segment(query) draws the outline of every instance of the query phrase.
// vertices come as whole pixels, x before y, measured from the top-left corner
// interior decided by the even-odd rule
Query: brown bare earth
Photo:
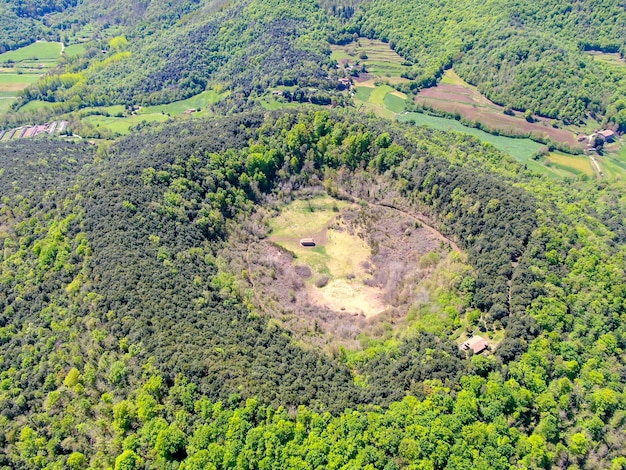
[[[480,122],[492,130],[497,130],[509,134],[544,136],[554,141],[562,143],[572,147],[578,147],[577,136],[568,130],[555,128],[550,124],[551,120],[546,118],[536,117],[536,122],[528,122],[521,113],[515,111],[514,116],[505,115],[503,107],[492,102],[478,92],[476,88],[464,82],[451,71],[447,71],[450,80],[456,83],[443,82],[434,87],[421,90],[415,99],[415,103],[450,113],[457,113],[464,119]]]
[[[393,324],[402,320],[411,305],[428,295],[420,283],[426,281],[451,248],[439,234],[403,212],[383,206],[354,204],[343,209],[327,228],[326,237],[354,237],[367,243],[369,254],[353,271],[341,276],[330,277],[327,284],[318,287],[318,275],[297,256],[270,238],[248,243],[245,268],[253,294],[251,299],[263,313],[270,315],[300,338],[319,347],[324,347],[339,343],[349,347],[357,347],[359,332],[375,336],[383,331],[383,324]],[[323,246],[327,239],[320,238],[318,249],[331,250],[332,244]]]

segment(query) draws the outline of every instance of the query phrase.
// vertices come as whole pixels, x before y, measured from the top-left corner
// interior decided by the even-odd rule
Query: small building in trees
[[[615,131],[607,129],[604,130],[600,131],[599,130],[599,134],[603,136],[606,143],[607,142],[612,142],[616,139],[616,135]]]
[[[472,336],[461,345],[460,348],[465,351],[472,350],[475,355],[481,353],[489,348],[489,344],[483,337],[479,336]]]

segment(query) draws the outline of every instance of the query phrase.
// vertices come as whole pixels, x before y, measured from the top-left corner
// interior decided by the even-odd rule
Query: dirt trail
[[[603,174],[599,165],[596,159],[593,155],[590,155],[590,159],[592,164],[598,175],[598,176],[602,177],[603,175]]]

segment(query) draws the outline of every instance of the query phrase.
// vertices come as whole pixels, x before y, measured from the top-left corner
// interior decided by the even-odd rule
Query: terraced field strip
[[[364,66],[367,73],[375,78],[392,83],[397,83],[407,81],[402,75],[410,69],[403,58],[390,48],[389,44],[381,41],[364,38],[358,38],[357,40],[349,44],[342,46],[331,46],[331,58],[337,61],[341,67],[348,69],[354,66]]]
[[[0,113],[6,112],[18,96],[20,91],[39,80],[39,78],[51,68],[56,66],[61,55],[62,43],[39,41],[22,48],[0,54]]]

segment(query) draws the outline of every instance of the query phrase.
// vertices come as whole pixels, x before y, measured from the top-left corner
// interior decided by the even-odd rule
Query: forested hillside
[[[2,147],[2,340],[2,465],[8,468],[139,468],[146,464],[162,468],[270,468],[404,468],[414,464],[450,468],[545,468],[575,464],[590,468],[621,468],[624,403],[623,374],[624,255],[622,186],[585,182],[548,186],[493,149],[461,136],[405,127],[359,116],[319,113],[250,114],[164,127],[120,142],[110,148],[42,141]],[[428,211],[438,227],[468,251],[475,274],[461,319],[474,307],[483,312],[477,325],[487,333],[505,327],[505,338],[493,355],[466,357],[448,334],[437,336],[417,330],[394,337],[384,348],[376,347],[349,368],[344,355],[331,356],[295,344],[287,331],[246,305],[239,278],[218,254],[229,242],[231,227],[239,225],[280,186],[282,193],[318,185],[327,178],[344,191],[371,203],[386,195],[368,189],[391,187],[406,210]]]
[[[131,3],[113,2],[107,7],[91,2],[58,5],[46,23],[47,37],[73,39],[82,25],[98,25],[105,30],[79,60],[71,60],[58,72],[27,89],[15,108],[33,99],[63,104],[56,109],[66,112],[82,107],[120,104],[145,105],[171,102],[192,96],[207,89],[234,90],[225,107],[229,110],[248,107],[256,97],[277,86],[299,86],[299,100],[318,104],[343,103],[330,54],[330,43],[346,44],[359,36],[384,40],[412,67],[404,74],[409,80],[395,85],[408,93],[436,84],[444,70],[453,66],[460,76],[497,104],[577,125],[593,118],[599,122],[612,121],[623,128],[626,122],[621,98],[626,87],[626,67],[597,60],[585,52],[590,50],[623,54],[626,20],[623,8],[611,0],[570,4],[557,1],[512,3],[503,1],[477,4],[473,2],[383,1],[359,2],[306,0],[298,2],[242,0],[230,3],[217,1],[170,3],[166,7],[159,2]],[[29,24],[37,15],[31,12],[19,28]],[[124,34],[124,41],[108,42],[115,34]],[[12,9],[27,8],[20,3]],[[32,7],[29,12],[42,10]]]
[[[626,469],[626,187],[618,172],[626,163],[612,155],[612,166],[597,166],[609,157],[600,144],[594,155],[570,158],[590,170],[552,179],[532,171],[546,153],[557,163],[563,155],[535,143],[520,162],[472,136],[378,118],[363,109],[397,117],[416,107],[416,92],[446,80],[490,103],[493,113],[520,111],[577,139],[572,129],[602,128],[617,141],[626,128],[625,6],[610,0],[566,1],[286,0],[13,1],[1,5],[0,49],[9,50],[43,39],[65,43],[32,45],[52,50],[46,60],[10,53],[0,74],[0,98],[13,100],[0,141],[0,469],[512,469]],[[64,121],[63,133],[43,131],[27,139],[25,126],[54,118]],[[625,151],[606,137],[614,156]]]
[[[618,100],[626,84],[623,69],[609,67],[585,55],[582,51],[591,49],[625,54],[623,39],[626,34],[626,16],[623,9],[614,2],[535,2],[531,1],[483,3],[470,2],[392,2],[374,1],[363,6],[352,24],[363,35],[387,40],[401,55],[414,63],[414,75],[418,84],[431,85],[440,77],[443,70],[451,66],[467,81],[478,86],[479,90],[496,103],[571,122],[581,120],[587,115],[605,115],[608,106]]]

